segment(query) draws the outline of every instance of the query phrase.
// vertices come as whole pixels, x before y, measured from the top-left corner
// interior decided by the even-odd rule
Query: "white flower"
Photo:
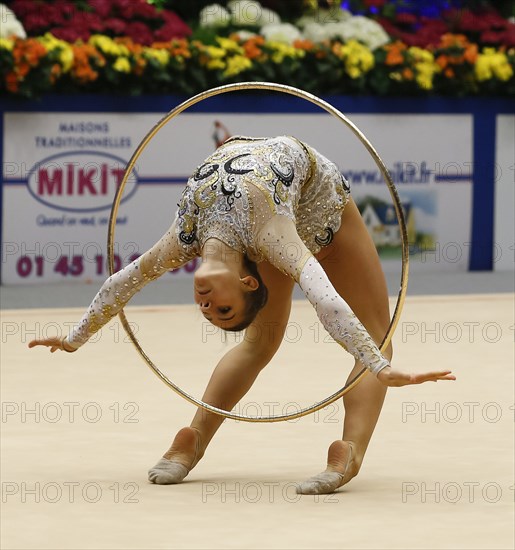
[[[340,24],[338,28],[334,28],[335,35],[346,41],[354,39],[366,44],[372,51],[391,41],[390,38],[383,27],[376,22],[363,16],[355,16]]]
[[[332,39],[336,39],[338,38],[342,40],[347,40],[346,35],[350,34],[346,22],[332,22],[325,25],[327,36]]]
[[[305,38],[313,42],[318,43],[330,38],[327,33],[326,26],[315,22],[310,22],[305,25],[303,33]]]
[[[330,9],[332,10],[317,9],[313,14],[301,16],[295,23],[297,27],[304,28],[310,24],[315,23],[324,26],[329,23],[342,22],[352,17],[352,14],[348,11],[344,9]]]
[[[274,41],[292,44],[296,40],[302,38],[302,35],[298,28],[293,25],[286,23],[278,24],[265,25],[260,31],[267,41]]]
[[[199,22],[202,27],[212,27],[217,28],[224,27],[228,25],[231,19],[231,13],[222,6],[218,4],[209,5],[202,9],[199,15]]]
[[[280,24],[281,20],[280,16],[275,12],[271,10],[266,8],[261,8],[261,15],[259,19],[258,24],[260,26],[275,24]]]
[[[277,24],[281,22],[279,15],[272,11],[262,7],[260,3],[254,0],[233,0],[227,4],[232,16],[232,22],[237,26],[256,26],[260,27],[269,24]]]
[[[240,39],[240,40],[245,41],[249,40],[249,39],[254,37],[258,35],[257,34],[253,32],[246,30],[238,30],[236,34],[237,34]]]
[[[26,34],[24,29],[22,25],[18,20],[13,12],[3,4],[0,4],[0,38],[8,38],[16,36],[22,38],[26,38]]]

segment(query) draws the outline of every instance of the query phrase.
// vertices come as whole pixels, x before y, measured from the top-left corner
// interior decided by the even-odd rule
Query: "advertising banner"
[[[111,204],[127,163],[142,138],[160,118],[159,114],[71,113],[5,113],[4,118],[3,154],[2,283],[7,284],[26,284],[68,281],[102,281],[107,277],[106,262],[107,230]],[[227,136],[238,134],[256,136],[293,135],[308,143],[337,164],[351,186],[351,191],[379,251],[385,270],[398,270],[400,261],[400,236],[388,190],[379,170],[362,144],[342,123],[324,113],[251,114],[247,113],[183,113],[160,131],[141,156],[127,184],[117,220],[115,268],[123,267],[148,248],[166,231],[173,220],[177,203],[188,176]],[[473,163],[471,115],[397,115],[364,114],[351,116],[353,121],[373,143],[390,171],[399,191],[407,222],[413,270],[467,270],[470,244]],[[167,277],[191,276],[196,266],[195,261]]]

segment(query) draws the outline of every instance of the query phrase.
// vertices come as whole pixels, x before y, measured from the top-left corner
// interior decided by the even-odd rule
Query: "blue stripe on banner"
[[[27,185],[28,183],[28,179],[24,178],[26,179],[4,179],[4,185]]]
[[[128,112],[143,113],[166,113],[188,98],[180,95],[139,96],[135,97],[84,94],[78,95],[55,95],[49,94],[36,101],[22,100],[18,98],[3,97],[0,112],[37,112],[124,113]],[[486,104],[498,113],[513,114],[513,100],[506,98],[454,98],[432,97],[427,98],[401,97],[386,98],[359,96],[325,96],[322,97],[345,114],[356,113],[407,113],[411,114],[428,113],[473,113],[483,110]],[[228,101],[229,94],[220,95],[199,103],[185,112],[220,113],[307,113],[320,112],[319,108],[305,100],[290,95],[277,93],[272,95],[268,93],[258,94],[251,92],[231,93]]]
[[[473,135],[473,155],[474,171],[472,209],[472,225],[469,270],[473,271],[492,270],[493,266],[494,210],[495,164],[496,114],[494,110],[485,107],[474,112]]]
[[[457,175],[453,175],[442,174],[438,175],[435,175],[435,182],[448,182],[469,181],[473,181],[474,177],[473,174]]]
[[[138,185],[185,185],[189,177],[185,176],[183,177],[138,177]]]

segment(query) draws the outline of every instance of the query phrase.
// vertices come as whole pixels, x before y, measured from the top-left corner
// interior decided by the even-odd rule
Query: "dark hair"
[[[266,305],[268,297],[268,290],[263,281],[258,271],[257,264],[251,260],[245,254],[244,259],[244,267],[247,271],[249,275],[253,276],[258,281],[259,285],[256,290],[247,292],[244,293],[246,307],[243,320],[237,325],[233,327],[229,327],[225,328],[226,331],[237,332],[244,330],[251,324],[261,309]]]

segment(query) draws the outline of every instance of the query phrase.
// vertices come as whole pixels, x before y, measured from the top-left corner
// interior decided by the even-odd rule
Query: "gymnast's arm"
[[[449,371],[432,372],[421,375],[411,375],[392,370],[389,362],[381,353],[377,345],[348,305],[334,288],[322,267],[307,248],[298,235],[294,224],[288,217],[276,215],[271,218],[258,234],[258,248],[270,263],[295,280],[299,285],[310,302],[314,307],[321,322],[330,335],[359,361],[384,384],[394,386],[419,383],[432,380],[453,379]]]
[[[185,255],[176,235],[174,222],[170,228],[156,244],[133,262],[107,279],[103,284],[79,323],[63,338],[51,338],[40,340],[34,340],[28,344],[30,348],[39,345],[46,345],[53,352],[59,349],[69,352],[75,351],[110,320],[119,313],[130,299],[147,284],[172,269],[176,269],[187,262],[192,257]]]

